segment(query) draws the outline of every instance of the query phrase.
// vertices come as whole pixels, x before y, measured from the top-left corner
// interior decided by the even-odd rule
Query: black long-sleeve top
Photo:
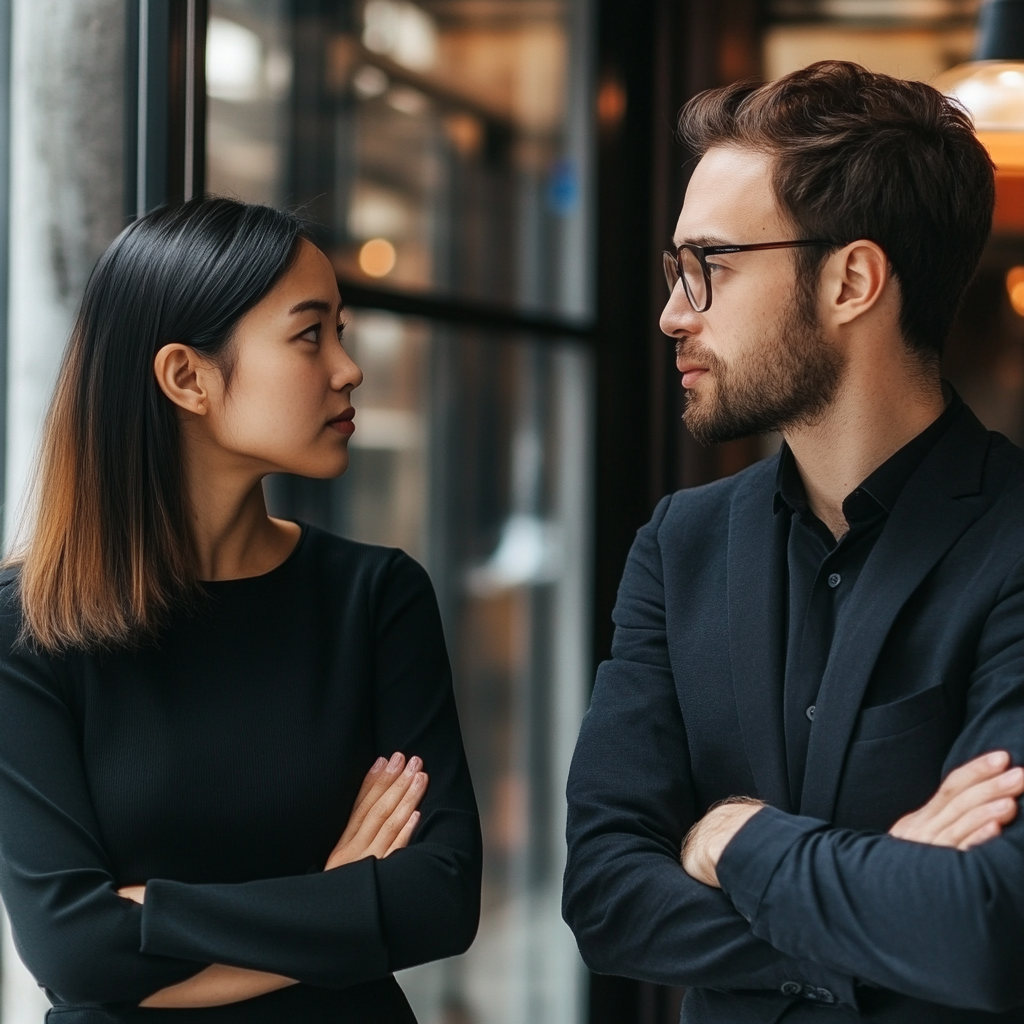
[[[17,642],[21,619],[16,573],[0,578],[0,888],[20,955],[56,1006],[51,1019],[81,1024],[148,1020],[258,1024],[412,1021],[412,1014],[391,974],[398,969],[465,951],[478,924],[481,859],[479,822],[459,728],[440,620],[430,582],[421,567],[400,551],[352,543],[307,526],[294,552],[281,566],[260,577],[203,584],[202,599],[174,616],[156,642],[134,650],[54,656]],[[366,859],[327,872],[322,869],[348,819],[363,777],[377,756],[397,751],[422,757],[431,780],[411,846],[382,860]],[[140,1010],[140,1000],[217,962],[296,978],[301,984],[241,1003],[203,1010]],[[117,896],[119,886],[147,884],[144,907]]]

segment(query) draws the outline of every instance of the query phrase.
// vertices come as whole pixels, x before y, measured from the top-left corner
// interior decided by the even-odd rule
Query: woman
[[[439,616],[429,581],[420,566],[398,550],[361,545],[266,514],[261,481],[271,471],[328,479],[345,471],[354,423],[351,395],[362,376],[341,345],[341,302],[331,265],[288,214],[217,198],[154,213],[127,228],[100,260],[90,280],[59,378],[44,434],[32,527],[0,585],[0,888],[21,957],[55,1004],[47,1020],[67,1024],[148,1020],[301,1023],[414,1021],[392,971],[466,950],[478,925],[480,876],[479,824],[459,730]]]

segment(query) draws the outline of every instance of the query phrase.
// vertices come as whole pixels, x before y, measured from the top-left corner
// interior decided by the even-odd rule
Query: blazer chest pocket
[[[890,737],[909,731],[942,714],[947,706],[947,696],[944,688],[941,684],[891,703],[865,708],[861,711],[858,725],[853,737],[854,742]]]

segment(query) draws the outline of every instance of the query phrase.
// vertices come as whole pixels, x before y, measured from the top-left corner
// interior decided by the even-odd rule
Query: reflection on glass
[[[573,939],[560,917],[560,888],[564,859],[564,783],[584,704],[587,672],[590,353],[578,346],[525,339],[503,340],[380,313],[356,312],[346,329],[346,346],[365,372],[365,382],[353,396],[357,410],[350,468],[315,514],[335,531],[360,540],[403,547],[427,565],[437,590],[452,658],[460,717],[482,817],[485,856],[482,922],[478,938],[467,956],[405,972],[400,978],[422,1024],[570,1024],[582,1020],[582,969]],[[287,502],[286,480],[271,485],[271,502]]]
[[[289,99],[292,76],[292,58],[285,0],[213,0],[208,26],[206,60],[207,96],[207,189],[212,193],[275,205],[284,202]]]
[[[212,0],[207,59],[209,97],[209,190],[255,200],[305,206],[342,276],[352,281],[439,292],[583,317],[590,313],[587,217],[589,125],[586,13],[588,0],[352,0],[315,4],[268,0]]]

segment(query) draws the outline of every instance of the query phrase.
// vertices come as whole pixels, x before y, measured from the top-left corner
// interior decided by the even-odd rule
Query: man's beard
[[[808,296],[780,320],[773,334],[766,337],[736,366],[728,367],[716,354],[698,347],[688,348],[685,342],[678,346],[684,354],[706,365],[711,386],[704,395],[689,388],[686,397],[685,424],[700,444],[709,445],[767,433],[811,422],[828,407],[836,393],[845,367],[845,360],[824,337]]]

